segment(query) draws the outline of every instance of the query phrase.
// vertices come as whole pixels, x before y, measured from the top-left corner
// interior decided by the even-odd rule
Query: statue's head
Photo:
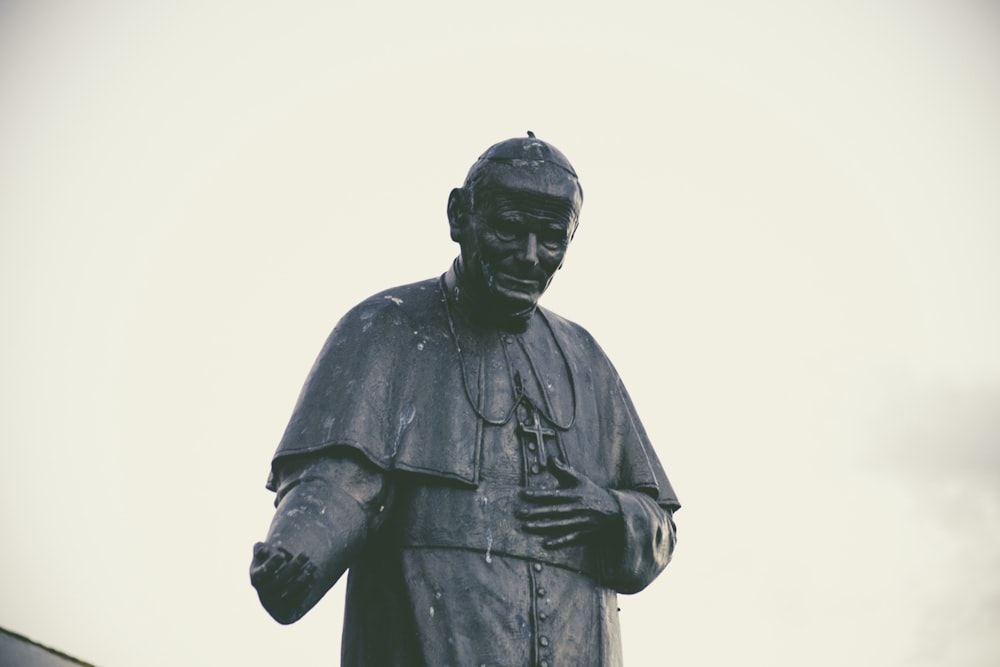
[[[448,203],[448,215],[452,239],[460,244],[464,290],[472,292],[479,307],[499,317],[530,314],[562,264],[569,244],[575,232],[582,203],[582,190],[573,167],[561,152],[529,132],[527,137],[506,140],[490,147],[471,168],[462,187],[452,190]]]

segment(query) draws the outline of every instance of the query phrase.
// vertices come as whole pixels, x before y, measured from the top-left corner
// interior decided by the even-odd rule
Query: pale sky
[[[447,195],[488,144],[532,130],[564,151],[581,176],[586,198],[577,239],[543,304],[589,328],[618,366],[682,502],[676,559],[648,590],[619,601],[628,665],[784,667],[992,667],[1000,662],[1000,9],[986,0],[790,2],[520,2],[82,2],[0,2],[0,515],[0,625],[102,666],[338,664],[343,582],[298,625],[279,627],[260,607],[246,575],[253,543],[266,533],[273,497],[264,488],[268,463],[308,370],[328,332],[347,308],[380,289],[439,275],[455,254],[444,214]]]

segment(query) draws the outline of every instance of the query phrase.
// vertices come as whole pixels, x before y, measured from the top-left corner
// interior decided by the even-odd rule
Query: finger
[[[570,531],[585,529],[593,529],[595,524],[590,518],[576,516],[578,517],[541,519],[524,522],[521,527],[527,532],[545,534],[564,533]]]
[[[581,495],[574,491],[563,488],[561,489],[527,490],[521,492],[522,498],[531,502],[541,504],[543,503],[550,504],[572,502],[576,502],[581,499]]]
[[[254,544],[253,551],[255,556],[262,554],[268,555],[279,552],[286,554],[290,557],[292,555],[285,548],[273,543],[259,541]]]
[[[311,564],[308,559],[304,554],[299,554],[293,559],[285,564],[273,577],[275,584],[282,587],[286,587],[308,568]]]
[[[283,590],[279,593],[279,597],[284,600],[295,599],[303,597],[307,592],[315,578],[316,568],[309,562],[306,568],[300,571],[295,578],[290,581],[285,585]]]
[[[290,559],[289,551],[281,550],[270,557],[266,562],[256,569],[251,568],[251,581],[256,588],[270,590],[283,587],[301,571],[301,567],[294,564],[294,560]]]
[[[544,505],[522,507],[517,511],[516,516],[522,519],[531,519],[554,518],[564,517],[587,513],[587,508],[579,502],[567,503],[560,504]]]
[[[264,579],[269,579],[275,576],[290,558],[290,553],[283,549],[275,549],[268,547],[267,552],[261,551],[261,555],[267,553],[264,562],[256,562],[251,564],[251,577],[252,581]]]
[[[554,549],[584,542],[591,535],[591,531],[585,530],[580,530],[557,537],[545,540],[543,546],[548,549]]]
[[[576,521],[569,519],[536,519],[538,520],[527,521],[522,524],[523,529],[529,532],[542,533],[565,532],[568,530],[575,530],[577,527]]]
[[[253,563],[257,565],[262,564],[271,558],[275,554],[279,553],[279,549],[273,545],[263,542],[256,542],[253,548]]]

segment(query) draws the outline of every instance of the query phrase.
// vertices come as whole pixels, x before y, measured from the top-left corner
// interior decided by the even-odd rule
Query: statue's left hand
[[[550,490],[530,489],[522,492],[522,498],[529,503],[518,511],[518,517],[522,519],[524,531],[546,535],[544,546],[551,549],[582,542],[595,533],[605,530],[621,519],[622,513],[619,503],[608,490],[596,484],[583,474],[554,458],[550,458],[548,466],[559,482],[559,488]]]

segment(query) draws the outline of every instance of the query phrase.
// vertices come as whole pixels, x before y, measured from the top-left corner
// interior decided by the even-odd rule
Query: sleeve
[[[293,555],[303,554],[318,568],[315,585],[298,609],[293,620],[303,615],[321,599],[347,569],[366,542],[368,537],[384,520],[389,492],[385,474],[356,451],[346,448],[337,448],[321,454],[287,457],[275,468],[276,496],[276,510],[266,542],[285,549]]]
[[[651,583],[669,563],[676,543],[676,528],[670,511],[664,509],[653,499],[641,492],[610,490],[621,507],[624,533],[616,543],[622,545],[616,554],[612,554],[606,562],[605,573],[607,584],[619,592],[627,594],[639,592]]]

